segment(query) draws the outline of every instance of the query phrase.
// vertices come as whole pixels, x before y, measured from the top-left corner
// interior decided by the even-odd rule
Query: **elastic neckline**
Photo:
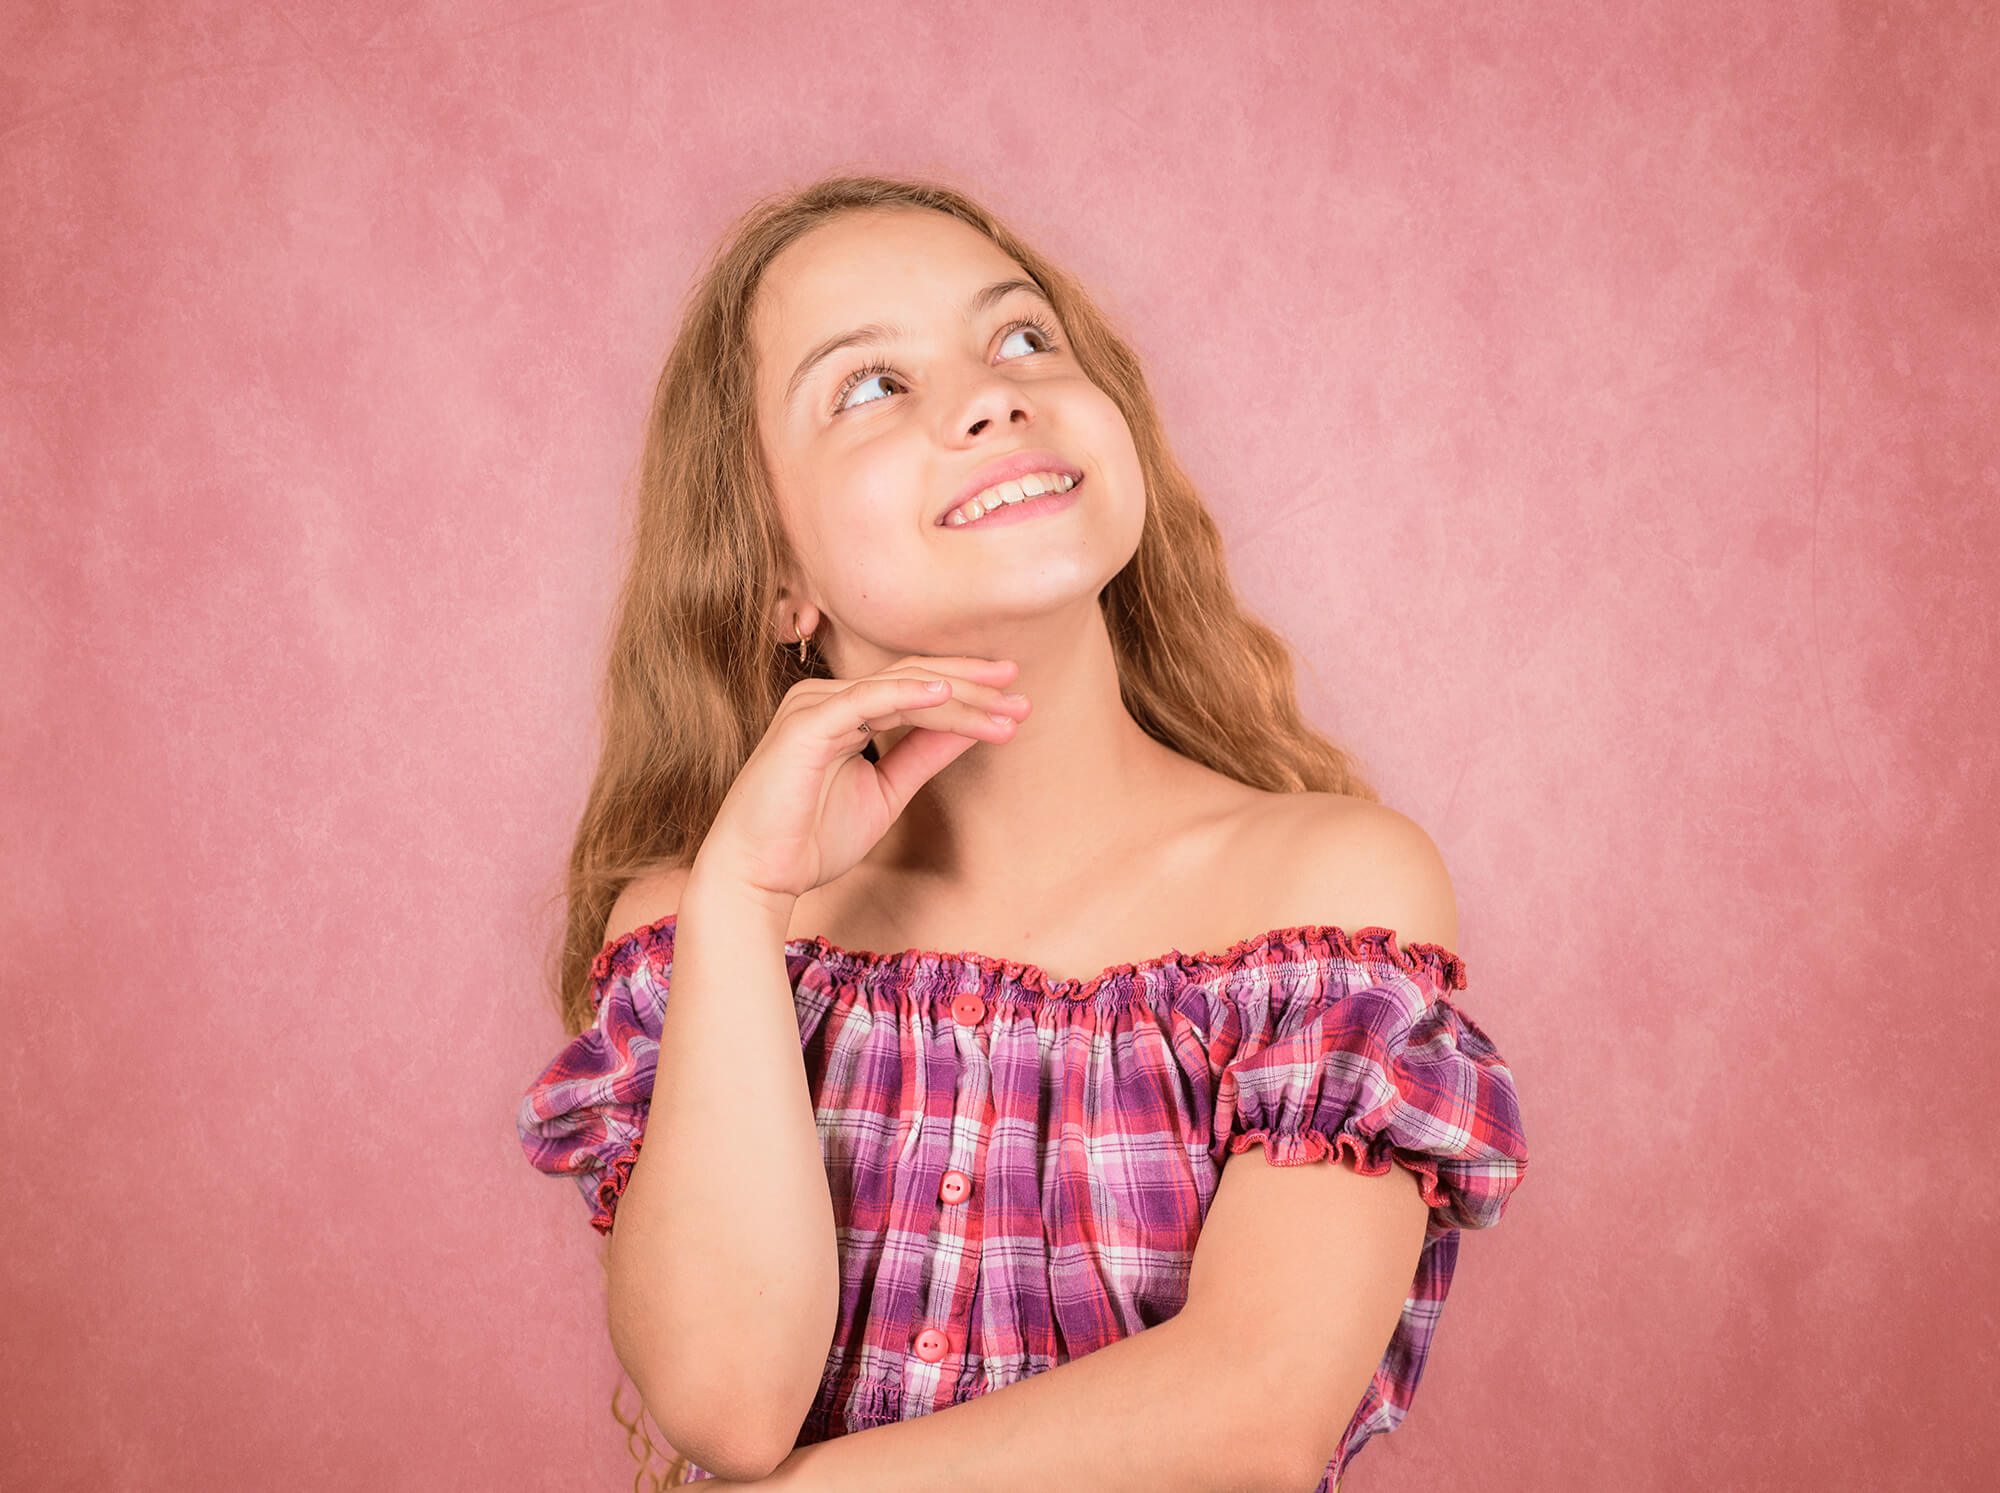
[[[1440,944],[1421,942],[1399,947],[1394,930],[1374,924],[1349,933],[1335,925],[1307,924],[1267,930],[1236,942],[1220,953],[1172,951],[1138,961],[1113,965],[1088,978],[1055,979],[1033,962],[1012,960],[968,950],[953,953],[915,948],[893,953],[848,949],[815,935],[786,940],[785,950],[809,953],[816,961],[849,969],[895,968],[907,973],[927,964],[968,968],[1056,996],[1083,1000],[1117,977],[1139,976],[1171,966],[1202,971],[1228,971],[1269,961],[1268,952],[1277,945],[1299,953],[1320,953],[1359,962],[1387,962],[1409,974],[1426,974],[1446,991],[1465,988],[1465,962]],[[592,964],[593,981],[630,969],[648,948],[671,943],[676,912],[607,942]]]

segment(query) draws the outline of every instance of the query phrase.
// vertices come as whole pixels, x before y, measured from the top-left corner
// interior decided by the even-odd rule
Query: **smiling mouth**
[[[940,526],[952,528],[990,527],[1059,511],[1072,505],[1084,480],[1081,474],[1073,479],[1064,475],[1058,485],[1039,493],[1028,494],[1015,484],[1003,484],[1001,493],[988,499],[992,506],[974,510],[976,517],[965,518],[966,508],[955,509],[939,521]]]

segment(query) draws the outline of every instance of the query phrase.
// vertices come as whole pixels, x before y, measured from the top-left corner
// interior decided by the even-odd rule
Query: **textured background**
[[[1945,1489],[1983,1485],[1996,1443],[1995,1060],[2000,324],[1994,13],[1989,6],[1799,4],[1090,6],[361,4],[11,5],[0,23],[0,415],[6,1163],[0,1207],[0,1484],[66,1489],[608,1489],[630,1485],[587,1210],[572,1188],[529,1171],[512,1131],[517,1097],[562,1038],[537,978],[558,871],[592,758],[591,697],[641,413],[693,268],[750,198],[840,167],[937,174],[983,198],[1094,288],[1145,358],[1175,442],[1223,522],[1240,588],[1308,659],[1306,703],[1442,846],[1459,891],[1471,1010],[1516,1070],[1534,1162],[1501,1228],[1472,1237],[1411,1420],[1361,1455],[1347,1490]]]

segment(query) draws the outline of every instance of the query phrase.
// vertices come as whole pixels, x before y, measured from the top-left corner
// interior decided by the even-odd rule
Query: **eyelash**
[[[854,387],[872,377],[894,373],[893,367],[878,360],[852,372],[842,383],[832,399],[832,414],[844,413],[843,403]],[[1015,331],[1027,328],[1037,330],[1048,345],[1040,351],[1051,352],[1061,350],[1054,330],[1042,316],[1030,314],[1017,319],[1006,326],[1001,334],[1003,341]]]

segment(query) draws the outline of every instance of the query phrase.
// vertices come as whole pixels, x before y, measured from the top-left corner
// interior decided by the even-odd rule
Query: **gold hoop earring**
[[[795,616],[795,633],[799,634],[798,640],[799,646],[799,657],[802,665],[806,663],[806,638],[798,626],[798,621]]]

